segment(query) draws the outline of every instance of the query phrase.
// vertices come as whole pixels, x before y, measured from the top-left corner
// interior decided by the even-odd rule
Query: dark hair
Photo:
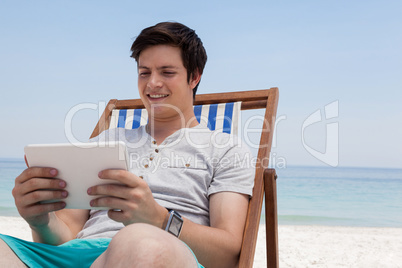
[[[174,22],[162,22],[144,29],[135,40],[131,47],[132,54],[130,55],[138,62],[140,53],[147,48],[157,45],[171,45],[180,48],[184,67],[187,69],[187,79],[190,83],[190,78],[197,73],[201,76],[207,60],[206,52],[201,39],[196,35],[195,31],[180,23]],[[193,90],[193,96],[195,96],[199,83],[198,83]]]

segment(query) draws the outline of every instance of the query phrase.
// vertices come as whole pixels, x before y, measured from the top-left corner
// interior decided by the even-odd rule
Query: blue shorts
[[[95,260],[106,250],[112,238],[86,239],[75,239],[58,246],[54,246],[46,244],[31,242],[5,235],[0,234],[0,238],[8,245],[23,263],[30,267],[53,267],[57,268],[62,267],[90,267]],[[197,262],[199,268],[205,268]],[[193,254],[195,259],[198,260],[190,248],[189,249]]]

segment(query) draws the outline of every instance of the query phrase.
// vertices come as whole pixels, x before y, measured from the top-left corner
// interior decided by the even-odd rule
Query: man
[[[115,129],[101,134],[97,141],[122,140],[126,142],[132,161],[129,171],[117,170],[102,170],[98,178],[114,180],[120,184],[99,185],[88,188],[88,195],[102,195],[90,202],[93,210],[67,210],[63,201],[47,204],[40,201],[66,198],[68,194],[64,189],[67,183],[57,178],[57,170],[50,168],[28,168],[17,178],[13,193],[19,213],[30,224],[34,241],[42,244],[16,240],[10,237],[0,236],[0,265],[26,264],[30,266],[43,265],[42,261],[58,266],[78,265],[84,267],[132,267],[203,267],[237,267],[248,204],[253,185],[253,166],[241,167],[235,160],[243,157],[249,152],[236,144],[231,144],[229,135],[212,133],[196,121],[193,109],[193,98],[201,78],[207,57],[201,41],[192,29],[178,23],[166,22],[144,29],[132,45],[132,57],[136,58],[138,69],[138,90],[150,117],[148,125],[135,130]],[[110,207],[109,211],[95,209],[98,207]],[[81,260],[72,264],[66,260],[77,259]],[[169,228],[174,231],[170,233],[164,230]]]

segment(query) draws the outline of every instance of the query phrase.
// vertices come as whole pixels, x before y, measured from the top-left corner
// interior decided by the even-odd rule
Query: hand
[[[111,208],[108,212],[109,217],[117,222],[121,222],[125,225],[128,225],[132,223],[147,223],[161,228],[165,219],[167,213],[166,209],[158,204],[154,199],[151,191],[146,182],[129,171],[121,170],[105,170],[99,173],[99,179],[108,179],[116,181],[116,184],[107,184],[90,187],[88,190],[88,195],[101,195],[103,196],[92,200],[90,204],[93,207],[107,207]]]
[[[49,224],[49,213],[65,208],[65,202],[61,201],[50,203],[41,203],[44,201],[57,200],[61,200],[67,197],[68,193],[64,189],[66,186],[66,182],[62,180],[55,178],[58,173],[56,169],[50,168],[31,167],[25,170],[16,178],[14,187],[12,191],[16,206],[20,215],[32,226],[41,226]]]

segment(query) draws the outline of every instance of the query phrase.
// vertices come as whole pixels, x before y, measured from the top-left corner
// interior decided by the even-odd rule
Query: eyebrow
[[[165,65],[167,66],[162,66],[157,68],[157,70],[170,69],[178,69],[178,67],[171,65]],[[150,69],[149,67],[140,65],[137,67],[140,69]]]

